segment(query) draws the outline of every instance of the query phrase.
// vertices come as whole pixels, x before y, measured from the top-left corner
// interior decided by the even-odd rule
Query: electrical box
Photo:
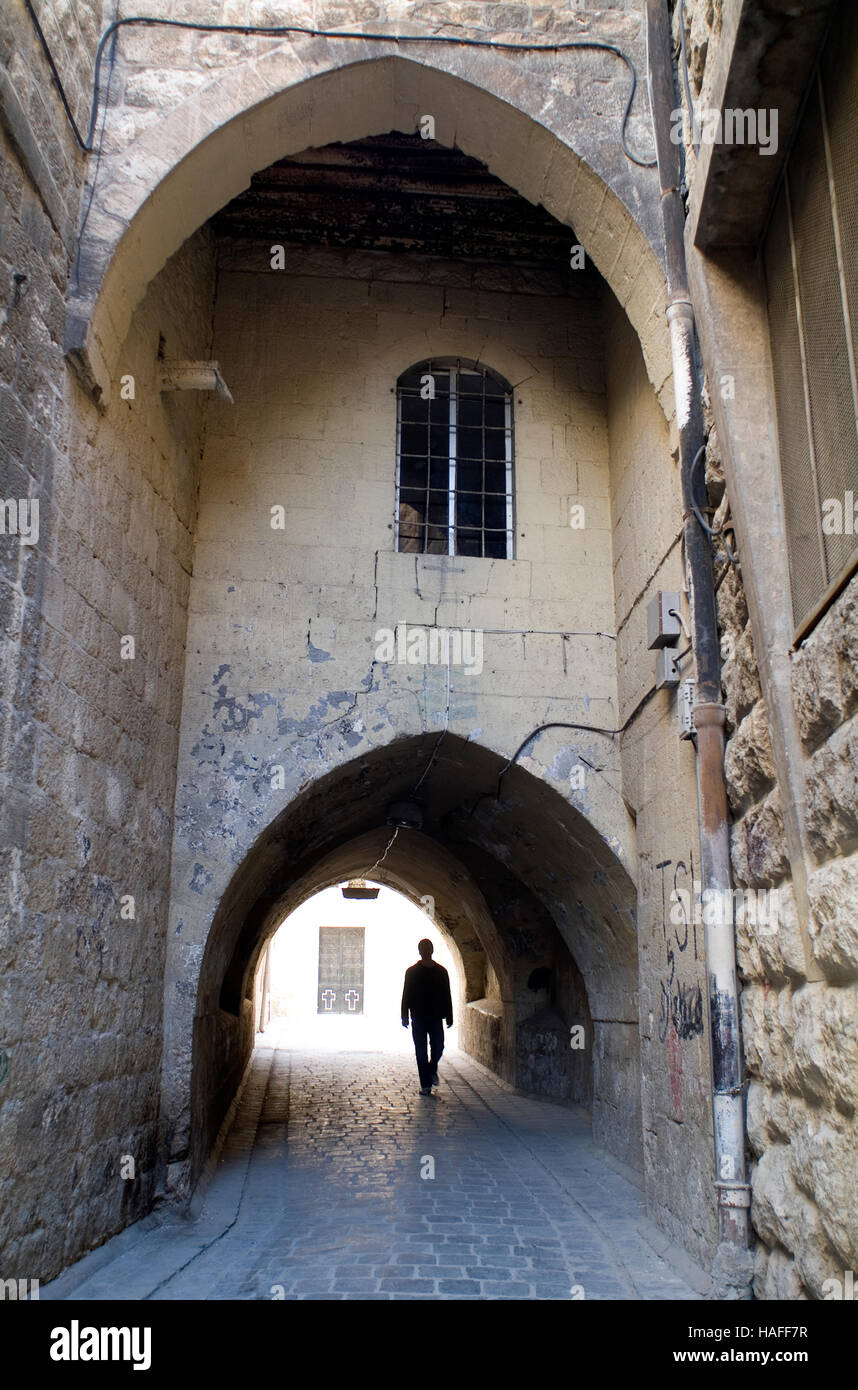
[[[677,712],[680,738],[691,739],[696,733],[694,721],[695,682],[693,678],[687,678],[680,683],[677,698]]]
[[[670,610],[675,610],[678,614],[680,606],[679,594],[667,591],[658,591],[647,605],[647,628],[649,649],[659,649],[677,644],[682,632],[678,617],[671,615]]]
[[[655,684],[657,689],[677,687],[680,683],[681,677],[680,667],[676,661],[676,652],[669,648],[662,648],[656,652],[656,663]]]

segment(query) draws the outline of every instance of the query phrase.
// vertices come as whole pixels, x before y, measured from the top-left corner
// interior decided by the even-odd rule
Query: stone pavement
[[[621,1165],[592,1143],[588,1121],[580,1111],[506,1090],[461,1052],[446,1053],[441,1064],[442,1085],[430,1099],[419,1096],[414,1060],[402,1047],[392,1052],[298,1051],[268,1044],[258,1048],[231,1128],[196,1218],[148,1217],[89,1255],[42,1290],[42,1298],[207,1299],[698,1299],[707,1287],[707,1277],[645,1218],[642,1195]]]

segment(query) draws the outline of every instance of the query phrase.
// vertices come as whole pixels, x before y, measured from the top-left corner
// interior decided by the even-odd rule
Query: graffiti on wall
[[[660,982],[659,1017],[659,1040],[664,1044],[672,1027],[678,1039],[685,1040],[701,1035],[704,1027],[703,998],[699,983],[686,984],[677,981],[677,961],[689,949],[694,963],[700,961],[697,916],[688,905],[693,900],[694,868],[693,853],[689,853],[688,860],[664,860],[655,865],[661,876],[662,909],[661,914],[662,929],[666,955],[665,970]]]

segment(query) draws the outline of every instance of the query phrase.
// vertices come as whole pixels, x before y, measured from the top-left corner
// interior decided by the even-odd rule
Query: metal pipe
[[[686,567],[696,672],[695,709],[698,808],[706,954],[719,1250],[728,1269],[741,1265],[736,1282],[743,1288],[747,1281],[747,1262],[730,1258],[730,1250],[748,1250],[750,1190],[746,1170],[742,1050],[739,1013],[728,810],[724,773],[725,711],[721,698],[720,657],[710,541],[694,513],[707,505],[704,470],[694,468],[694,461],[705,440],[694,315],[686,271],[680,146],[671,139],[671,113],[676,107],[670,31],[665,0],[646,0],[648,79],[654,127],[667,269],[667,318],[669,322],[679,444]]]

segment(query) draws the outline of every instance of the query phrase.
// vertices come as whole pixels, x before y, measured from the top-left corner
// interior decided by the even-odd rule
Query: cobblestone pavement
[[[413,1058],[404,1053],[310,1052],[260,1046],[198,1217],[141,1221],[43,1288],[42,1298],[209,1299],[681,1299],[701,1297],[706,1277],[645,1218],[641,1193],[622,1167],[592,1143],[587,1119],[575,1109],[506,1091],[461,1053],[444,1054],[441,1087],[431,1098],[420,1097]]]

